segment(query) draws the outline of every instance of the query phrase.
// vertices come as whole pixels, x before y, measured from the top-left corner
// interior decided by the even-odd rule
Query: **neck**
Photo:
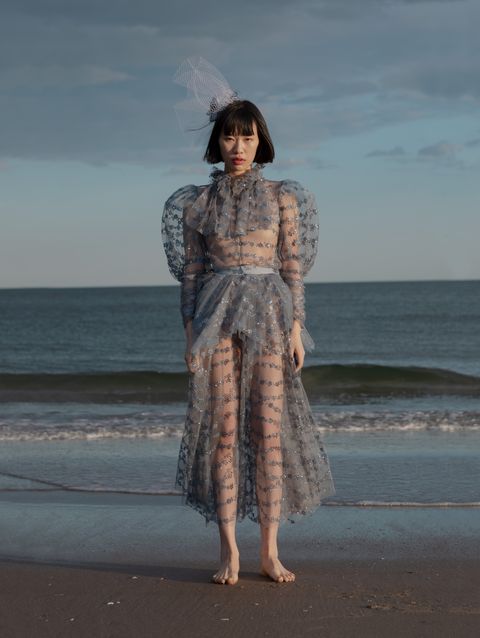
[[[228,167],[225,164],[225,168],[224,172],[233,177],[241,176],[242,175],[246,173],[251,171],[253,166],[251,164],[248,168],[240,169],[232,166]]]

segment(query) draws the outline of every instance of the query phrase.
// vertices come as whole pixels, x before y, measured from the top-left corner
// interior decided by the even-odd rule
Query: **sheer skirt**
[[[200,512],[207,522],[227,523],[247,517],[265,526],[273,523],[294,522],[296,515],[305,515],[318,507],[322,499],[335,492],[327,455],[317,430],[300,375],[288,353],[288,334],[284,334],[284,342],[275,347],[257,342],[242,331],[222,336],[215,347],[201,353],[199,366],[189,377],[187,418],[180,448],[176,480],[184,495],[184,502]]]

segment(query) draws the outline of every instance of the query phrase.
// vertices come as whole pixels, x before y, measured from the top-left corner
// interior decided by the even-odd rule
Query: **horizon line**
[[[126,284],[82,285],[61,285],[57,286],[53,285],[25,286],[0,287],[0,290],[33,290],[80,289],[111,288],[140,288],[173,287],[177,287],[180,282],[169,284]],[[448,282],[463,282],[480,281],[480,278],[455,278],[447,279],[443,278],[435,279],[383,279],[361,280],[316,281],[304,281],[305,285],[314,284],[330,285],[341,284],[351,284],[355,283],[360,284],[383,283],[415,283]]]

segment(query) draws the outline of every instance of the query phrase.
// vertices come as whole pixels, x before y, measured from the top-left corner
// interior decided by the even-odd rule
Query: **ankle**
[[[267,560],[278,559],[278,549],[276,548],[262,548],[261,551],[261,556],[262,560]]]

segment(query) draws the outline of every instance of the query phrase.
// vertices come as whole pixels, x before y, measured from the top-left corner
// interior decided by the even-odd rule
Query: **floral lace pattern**
[[[239,176],[233,176],[215,168],[211,175],[211,184],[204,186],[187,185],[173,193],[165,204],[162,220],[162,236],[170,272],[181,284],[180,308],[184,326],[192,321],[192,352],[201,364],[189,376],[187,416],[179,454],[176,484],[181,488],[187,503],[201,513],[206,521],[227,522],[247,517],[264,525],[293,519],[294,515],[313,511],[325,497],[335,492],[327,455],[318,434],[305,390],[290,355],[290,335],[294,319],[300,322],[302,342],[306,350],[313,350],[314,343],[305,326],[304,276],[314,264],[318,243],[318,215],[313,195],[294,180],[273,181],[264,179],[260,165]]]

